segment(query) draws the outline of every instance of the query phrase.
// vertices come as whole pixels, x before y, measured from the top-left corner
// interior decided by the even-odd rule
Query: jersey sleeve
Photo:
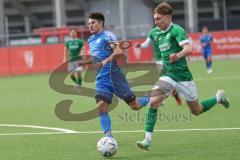
[[[106,42],[116,42],[117,40],[117,39],[116,35],[111,32],[107,32],[105,38]]]
[[[154,39],[153,36],[153,31],[151,30],[148,34],[148,39],[149,37],[152,41]]]
[[[109,51],[113,49],[113,46],[111,44],[112,42],[116,42],[117,40],[117,39],[116,35],[109,31],[105,31],[105,34],[103,39],[104,39],[103,45],[104,47],[103,46],[104,49]]]
[[[148,36],[142,44],[141,42],[141,48],[145,48],[149,47],[152,41],[152,38],[151,40]]]
[[[183,28],[178,28],[175,33],[175,37],[179,45],[182,46],[183,44],[190,43],[189,39],[188,38],[187,34]]]

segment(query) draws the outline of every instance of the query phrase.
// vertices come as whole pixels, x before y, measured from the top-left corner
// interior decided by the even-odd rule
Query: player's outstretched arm
[[[68,49],[65,45],[63,58],[63,63],[65,63],[67,59]]]
[[[149,37],[147,37],[144,42],[140,43],[139,43],[134,47],[139,48],[146,48],[150,46],[152,41]]]
[[[100,68],[108,63],[112,61],[115,61],[119,59],[119,58],[126,57],[126,54],[124,54],[128,51],[126,50],[131,46],[126,47],[125,49],[122,47],[120,47],[121,43],[121,42],[114,42],[114,45],[112,45],[113,53],[108,57],[102,61],[96,64],[95,63],[95,68]]]

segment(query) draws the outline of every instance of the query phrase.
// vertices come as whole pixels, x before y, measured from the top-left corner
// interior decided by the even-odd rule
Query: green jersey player
[[[83,68],[78,66],[78,60],[80,60],[79,57],[83,48],[84,43],[83,42],[81,39],[77,38],[77,31],[75,28],[71,28],[69,32],[71,39],[69,40],[65,43],[64,58],[63,62],[67,62],[66,61],[68,58],[68,70],[70,73],[70,77],[74,82],[77,86],[78,89],[81,86],[82,82],[81,73],[82,69]]]
[[[140,148],[144,150],[149,150],[152,139],[153,130],[155,125],[158,109],[162,101],[166,99],[171,92],[175,89],[182,95],[186,102],[192,114],[199,115],[209,110],[218,103],[222,104],[225,108],[229,108],[229,103],[227,99],[223,90],[218,90],[216,94],[213,98],[207,99],[199,103],[198,101],[196,87],[191,73],[187,65],[185,57],[192,52],[192,47],[183,28],[177,25],[172,23],[172,8],[167,2],[163,2],[156,7],[154,11],[154,18],[155,24],[162,30],[157,39],[159,43],[159,48],[162,54],[163,64],[165,69],[163,74],[153,88],[153,91],[150,102],[150,107],[146,115],[145,140],[136,142],[136,145]]]
[[[153,42],[154,51],[154,55],[155,61],[156,62],[158,71],[160,75],[163,73],[162,70],[164,67],[163,68],[162,54],[159,47],[158,35],[162,33],[161,29],[157,26],[158,27],[153,28],[149,33],[147,38],[146,39],[143,43],[140,43],[136,45],[136,48],[145,48],[149,47],[152,42]],[[172,95],[175,99],[177,104],[180,105],[182,104],[181,98],[180,97],[178,93],[177,93],[175,89],[172,93]],[[164,102],[162,102],[161,105],[164,105]]]

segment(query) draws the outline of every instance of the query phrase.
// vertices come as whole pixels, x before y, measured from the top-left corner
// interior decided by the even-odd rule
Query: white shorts
[[[83,69],[83,67],[78,65],[78,61],[71,61],[73,62],[68,62],[68,70],[69,72],[76,71],[82,71]]]
[[[193,101],[197,100],[197,91],[196,86],[194,81],[190,81],[178,82],[175,81],[171,78],[167,76],[163,76],[158,79],[160,80],[166,82],[172,85],[174,89],[176,89],[177,92],[187,101]],[[155,88],[157,87],[156,85]],[[170,94],[169,92],[168,95]]]

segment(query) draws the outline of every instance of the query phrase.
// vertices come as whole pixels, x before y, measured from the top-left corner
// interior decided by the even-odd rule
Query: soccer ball
[[[105,157],[109,157],[113,156],[116,152],[118,147],[116,140],[112,137],[104,137],[100,139],[97,144],[97,149],[100,153],[102,155]]]

